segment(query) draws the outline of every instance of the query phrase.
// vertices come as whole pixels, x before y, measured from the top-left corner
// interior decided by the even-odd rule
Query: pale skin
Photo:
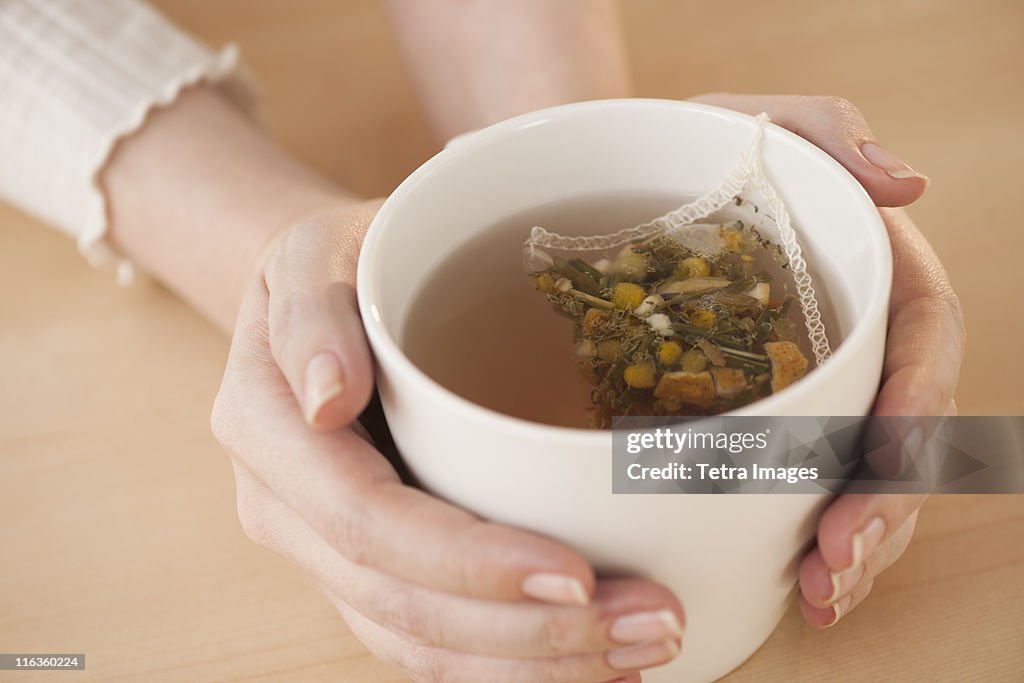
[[[213,430],[230,455],[237,480],[239,517],[250,538],[287,557],[318,583],[359,638],[377,655],[400,666],[416,681],[572,682],[639,681],[641,670],[677,656],[685,627],[684,608],[668,589],[641,579],[598,579],[587,561],[572,549],[521,530],[494,525],[405,485],[355,421],[373,390],[372,364],[354,303],[355,263],[362,236],[380,201],[359,199],[291,158],[212,89],[187,92],[173,107],[154,114],[141,132],[119,146],[102,179],[110,200],[113,238],[124,251],[232,337],[231,353],[213,414]],[[442,138],[524,111],[571,100],[629,95],[628,71],[610,6],[566,3],[501,3],[475,6],[469,17],[445,17],[447,3],[437,3],[433,17],[419,15],[421,3],[391,0],[397,32],[414,70],[429,118]],[[950,413],[963,349],[963,318],[944,271],[925,239],[902,210],[883,209],[896,258],[884,379],[874,411],[880,414],[929,415]],[[820,520],[816,544],[800,565],[801,607],[811,627],[831,626],[869,594],[874,578],[901,555],[911,537],[921,497],[849,495],[837,497]],[[823,148],[853,173],[880,206],[905,206],[923,194],[927,180],[863,144],[874,139],[854,106],[835,98],[711,95],[698,99],[752,113],[767,111],[775,121]],[[516,47],[489,52],[491,43]],[[507,92],[493,83],[516,83]]]

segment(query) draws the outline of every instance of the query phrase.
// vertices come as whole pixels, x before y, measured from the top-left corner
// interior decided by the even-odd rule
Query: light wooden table
[[[403,681],[397,670],[373,660],[324,601],[286,562],[249,544],[236,525],[230,467],[209,433],[207,418],[226,352],[226,341],[159,286],[118,289],[107,275],[88,270],[65,240],[10,209],[0,207],[0,489],[0,651],[77,651],[89,655],[86,672],[34,673],[25,680],[157,681],[336,681],[374,683]],[[705,90],[843,93],[861,105],[880,138],[933,177],[933,188],[914,212],[947,264],[964,303],[972,335],[959,398],[962,412],[1020,414],[1024,364],[1019,276],[1024,240],[1006,208],[1019,212],[1021,197],[1020,66],[1024,61],[1024,4],[1012,1],[847,3],[779,2],[672,3],[644,1],[627,5],[625,19],[640,94],[677,97]],[[922,511],[918,532],[905,558],[877,581],[872,598],[830,632],[812,633],[792,610],[766,645],[729,681],[1024,680],[1024,497],[962,496],[933,498]],[[237,39],[264,84],[271,123],[294,152],[362,193],[384,193],[432,151],[378,7],[374,2],[168,1],[159,3],[175,18],[214,44]]]

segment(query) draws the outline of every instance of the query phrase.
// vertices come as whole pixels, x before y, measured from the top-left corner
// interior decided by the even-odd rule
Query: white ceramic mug
[[[432,492],[485,518],[543,533],[581,551],[601,571],[627,572],[659,581],[677,593],[688,618],[682,655],[673,663],[644,675],[647,683],[714,681],[742,663],[768,638],[793,596],[799,559],[814,536],[816,520],[827,499],[818,495],[612,495],[611,433],[545,426],[493,412],[457,396],[425,375],[404,356],[400,343],[407,312],[415,294],[442,259],[470,237],[509,216],[542,204],[606,192],[661,192],[696,196],[724,179],[752,136],[753,117],[705,105],[661,100],[614,100],[573,104],[524,115],[466,136],[425,163],[393,192],[372,222],[359,261],[358,294],[363,320],[380,368],[378,379],[383,406],[398,449],[421,482]],[[763,157],[767,175],[787,204],[817,284],[827,292],[839,329],[830,330],[833,340],[841,339],[830,361],[793,386],[737,412],[760,415],[866,415],[876,394],[882,366],[892,262],[886,232],[872,201],[847,171],[821,150],[788,131],[770,125],[764,138]]]

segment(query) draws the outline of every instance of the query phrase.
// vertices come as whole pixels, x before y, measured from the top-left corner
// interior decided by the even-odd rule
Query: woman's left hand
[[[874,415],[899,416],[953,415],[955,411],[954,394],[965,345],[963,315],[945,271],[928,242],[902,209],[882,208],[881,213],[892,243],[894,266],[887,341],[881,388],[873,410]],[[833,626],[869,595],[875,578],[902,555],[911,539],[924,494],[842,494],[828,507],[818,523],[817,544],[807,553],[800,566],[801,609],[808,624],[819,629]],[[711,94],[693,100],[755,114],[766,111],[774,123],[793,131],[826,151],[852,173],[879,207],[902,207],[922,196],[929,180],[877,143],[857,108],[842,98]],[[912,460],[921,448],[921,438],[911,431],[903,445]]]

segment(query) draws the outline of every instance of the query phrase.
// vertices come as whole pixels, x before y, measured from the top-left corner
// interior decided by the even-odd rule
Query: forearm
[[[474,2],[443,0],[428,3],[417,0],[388,0],[395,30],[429,118],[437,135],[444,140],[460,133],[479,128],[520,113],[572,101],[630,96],[630,82],[616,11],[610,0],[478,0]]]
[[[213,89],[197,88],[186,92],[166,110],[154,111],[139,133],[121,142],[100,178],[108,196],[112,240],[129,258],[177,293],[225,331],[231,329],[245,286],[261,265],[263,254],[290,222],[300,216],[326,206],[355,202],[355,198],[292,158]]]

